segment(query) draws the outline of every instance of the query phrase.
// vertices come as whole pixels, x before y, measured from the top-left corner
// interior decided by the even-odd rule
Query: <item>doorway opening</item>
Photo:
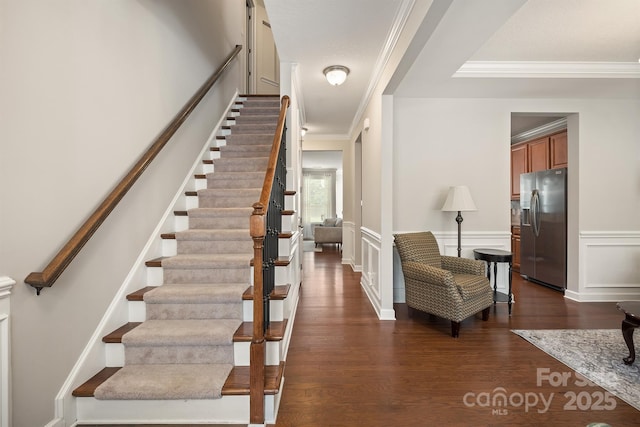
[[[301,215],[304,241],[314,241],[314,228],[322,224],[325,220],[343,218],[343,158],[342,151],[326,150],[322,151],[302,151],[302,181],[301,204]]]

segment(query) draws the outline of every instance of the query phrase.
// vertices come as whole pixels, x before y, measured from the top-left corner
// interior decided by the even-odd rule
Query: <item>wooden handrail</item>
[[[224,62],[198,90],[162,132],[121,181],[110,193],[64,246],[49,263],[42,272],[31,272],[25,280],[26,283],[36,288],[38,296],[43,287],[51,287],[58,278],[133,185],[192,112],[242,49],[242,45],[236,45],[234,49],[227,57]]]
[[[260,424],[264,423],[264,393],[265,349],[264,319],[263,292],[264,288],[263,277],[263,245],[266,234],[266,216],[276,169],[282,138],[285,128],[285,120],[290,98],[285,95],[281,101],[281,107],[260,198],[258,202],[253,204],[253,212],[250,219],[250,233],[254,243],[253,272],[254,289],[253,298],[253,330],[252,341],[250,345],[250,423]]]

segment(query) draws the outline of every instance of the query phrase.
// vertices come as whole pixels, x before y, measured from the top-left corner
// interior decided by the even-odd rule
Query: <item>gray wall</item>
[[[192,95],[237,44],[243,44],[245,3],[231,0],[138,0],[59,0],[53,3],[33,0],[0,0],[0,118],[0,274],[17,280],[12,297],[12,414],[14,427],[32,427],[46,424],[53,418],[55,396],[152,231],[235,91],[242,87],[243,61],[237,61],[191,118],[186,129],[179,132],[51,289],[45,289],[40,297],[22,280],[32,271],[40,271]]]

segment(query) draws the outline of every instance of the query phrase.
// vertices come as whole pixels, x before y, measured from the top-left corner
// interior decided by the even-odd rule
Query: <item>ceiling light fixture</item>
[[[327,67],[323,71],[323,73],[330,84],[336,86],[340,85],[344,83],[350,71],[347,67],[339,65],[335,65]]]
[[[303,138],[306,134],[306,132],[309,130],[305,127],[301,127],[300,133]]]

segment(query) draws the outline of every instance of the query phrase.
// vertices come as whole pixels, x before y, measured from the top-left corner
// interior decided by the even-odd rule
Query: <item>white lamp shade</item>
[[[331,66],[326,68],[323,72],[326,78],[329,83],[335,86],[343,84],[346,80],[349,70],[347,67],[341,66]]]
[[[477,210],[469,191],[469,189],[465,186],[450,186],[448,193],[447,198],[441,210],[444,211],[473,211]]]

